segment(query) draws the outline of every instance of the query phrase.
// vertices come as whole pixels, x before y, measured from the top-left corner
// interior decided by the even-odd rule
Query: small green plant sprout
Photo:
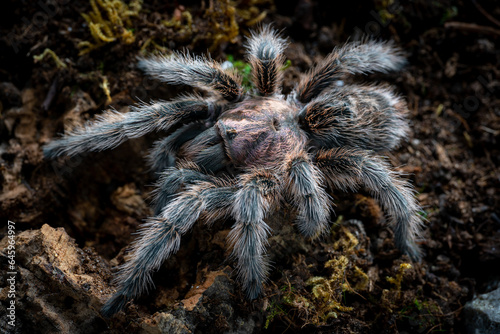
[[[235,69],[240,75],[242,79],[242,85],[248,90],[254,88],[252,82],[252,69],[250,64],[244,61],[236,60],[232,54],[227,55],[227,60],[231,65],[231,67]],[[281,69],[281,70],[285,70],[287,68],[291,66],[291,61],[287,60]]]
[[[283,71],[289,68],[292,64],[291,60],[289,59],[287,59],[283,65],[281,69]]]
[[[90,31],[95,43],[88,41],[80,42],[78,46],[81,49],[79,55],[83,55],[108,43],[119,40],[126,44],[132,44],[135,39],[132,28],[131,17],[137,16],[142,7],[142,0],[132,0],[128,5],[120,0],[90,0],[92,11],[87,14],[81,14],[89,26]]]
[[[250,64],[243,61],[237,60],[235,60],[234,56],[229,54],[228,56],[227,54],[227,60],[235,70],[239,73],[242,78],[242,84],[246,89],[250,89],[253,88],[252,82],[251,71],[251,66]]]
[[[266,317],[266,321],[264,327],[264,329],[268,329],[269,326],[276,316],[281,316],[286,314],[286,313],[281,306],[281,305],[273,301],[267,309],[269,312],[268,316]]]
[[[48,55],[53,59],[56,64],[57,68],[67,68],[67,66],[57,55],[54,51],[48,48],[46,48],[41,54],[33,56],[35,63],[41,61]]]

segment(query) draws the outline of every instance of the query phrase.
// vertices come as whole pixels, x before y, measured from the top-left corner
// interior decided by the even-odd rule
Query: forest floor
[[[14,9],[0,12],[0,215],[3,221],[13,221],[20,241],[17,262],[24,266],[17,277],[19,294],[16,329],[1,322],[2,333],[39,333],[73,331],[85,333],[162,332],[237,333],[401,333],[464,332],[463,306],[475,296],[500,287],[500,81],[500,8],[492,1],[409,1],[351,1],[335,5],[333,1],[236,1],[236,8],[224,2],[154,1],[143,4],[133,1],[113,19],[101,8],[101,27],[118,17],[122,17],[101,30],[116,40],[111,42],[93,39],[83,14],[93,11],[90,2],[6,0],[2,5]],[[192,88],[166,85],[144,76],[136,67],[137,56],[186,49],[196,54],[209,52],[216,61],[231,60],[242,72],[246,72],[244,40],[256,23],[271,23],[289,39],[283,93],[290,93],[302,74],[339,44],[365,36],[382,40],[393,40],[407,52],[408,64],[402,72],[355,79],[361,81],[389,82],[408,101],[411,136],[398,150],[387,154],[393,167],[414,185],[425,222],[422,262],[413,263],[394,248],[393,236],[380,206],[363,190],[356,194],[330,191],[335,204],[331,234],[315,242],[302,238],[293,225],[294,209],[288,206],[268,219],[274,231],[270,240],[269,253],[273,265],[262,297],[254,301],[246,300],[234,272],[235,267],[225,241],[232,222],[221,222],[209,227],[200,224],[183,238],[181,249],[153,277],[156,287],[111,319],[100,318],[98,310],[113,291],[111,268],[123,262],[125,251],[142,221],[153,214],[149,206],[156,175],[148,170],[145,155],[159,134],[129,141],[114,150],[48,161],[42,157],[43,145],[110,108],[126,113],[132,104],[158,98],[169,99]],[[47,278],[33,269],[32,256],[21,247],[32,245],[37,239],[45,249],[63,247],[62,240],[86,261],[58,268],[49,257]],[[76,284],[66,291],[65,287],[74,273],[77,281],[86,277],[100,287]],[[29,270],[45,288],[32,292]],[[7,256],[2,252],[0,266],[7,266]],[[56,54],[37,58],[48,48]],[[0,293],[3,308],[8,299],[5,293]],[[0,237],[7,235],[7,227],[1,227]],[[8,286],[4,276],[0,286]],[[96,9],[104,2],[93,2]]]

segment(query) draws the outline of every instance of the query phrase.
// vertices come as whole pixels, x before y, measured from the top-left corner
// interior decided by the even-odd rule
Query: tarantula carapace
[[[252,299],[259,295],[268,269],[265,256],[267,239],[271,231],[265,221],[266,215],[278,208],[281,201],[289,201],[297,208],[296,226],[305,237],[316,237],[327,230],[332,205],[325,189],[355,190],[362,185],[377,198],[388,214],[395,233],[395,242],[401,251],[417,260],[420,255],[416,241],[422,225],[411,187],[397,176],[377,153],[394,149],[407,134],[406,105],[389,87],[378,85],[343,84],[347,75],[398,70],[406,63],[402,52],[391,44],[371,41],[361,43],[353,42],[337,48],[307,74],[288,97],[281,95],[283,52],[288,42],[268,26],[250,36],[247,46],[248,59],[252,67],[254,90],[245,91],[237,74],[206,58],[177,53],[168,57],[159,57],[140,60],[139,67],[149,74],[169,83],[189,85],[209,90],[209,97],[189,96],[170,102],[163,101],[137,106],[127,113],[109,112],[93,123],[48,144],[44,150],[45,156],[74,155],[86,151],[99,151],[115,147],[127,139],[141,136],[154,131],[165,131],[167,136],[156,143],[149,157],[153,167],[161,173],[156,190],[155,216],[144,224],[116,278],[118,290],[104,306],[102,312],[106,317],[114,314],[152,285],[151,273],[159,268],[163,261],[179,249],[181,237],[200,219],[208,223],[227,217],[235,220],[228,238],[237,262],[239,277],[248,297]]]

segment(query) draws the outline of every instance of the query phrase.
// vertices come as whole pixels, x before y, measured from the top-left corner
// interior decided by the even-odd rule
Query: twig
[[[482,26],[472,23],[459,22],[453,21],[455,22],[448,22],[444,25],[446,29],[454,29],[481,33],[500,36],[500,30],[490,27]]]
[[[484,9],[476,0],[472,0],[472,1],[478,10],[489,20],[496,25],[500,27],[500,21],[497,20],[493,17],[485,10]]]

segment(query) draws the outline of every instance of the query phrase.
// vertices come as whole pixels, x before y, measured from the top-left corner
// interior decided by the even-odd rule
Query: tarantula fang
[[[209,223],[217,219],[231,218],[235,221],[228,238],[237,262],[238,276],[249,299],[255,298],[261,293],[262,281],[267,277],[266,244],[271,230],[265,222],[266,215],[278,208],[281,201],[290,201],[298,210],[296,225],[305,237],[315,237],[326,231],[331,211],[331,204],[325,188],[356,191],[361,185],[377,198],[387,213],[394,231],[396,246],[413,259],[419,259],[420,253],[417,243],[422,225],[412,188],[396,174],[379,154],[393,149],[407,136],[406,105],[388,86],[352,84],[336,85],[338,81],[350,75],[399,70],[406,63],[402,52],[392,44],[372,41],[349,43],[337,48],[302,78],[292,93],[285,97],[281,93],[283,54],[288,42],[271,28],[265,27],[250,36],[246,47],[253,74],[254,90],[248,91],[242,88],[241,79],[235,72],[223,69],[218,63],[207,58],[178,53],[168,57],[141,59],[138,66],[148,74],[168,83],[188,85],[208,90],[208,98],[192,95],[169,102],[162,101],[136,106],[129,113],[107,112],[96,121],[46,145],[44,152],[47,158],[113,148],[130,138],[135,138],[154,131],[166,132],[166,137],[156,142],[149,158],[152,166],[161,174],[155,190],[155,215],[144,224],[115,280],[118,290],[101,309],[104,316],[111,316],[152,286],[151,273],[179,249],[181,237],[200,219]]]

